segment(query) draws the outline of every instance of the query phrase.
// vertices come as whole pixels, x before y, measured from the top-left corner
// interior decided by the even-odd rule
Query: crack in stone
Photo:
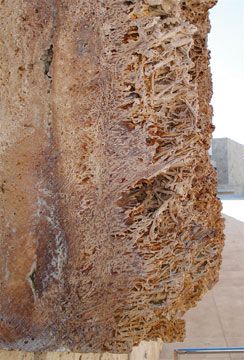
[[[48,74],[52,62],[53,56],[53,44],[51,44],[49,48],[45,50],[44,51],[40,59],[42,62],[43,60],[43,67],[44,75],[48,76],[49,79],[53,78]]]

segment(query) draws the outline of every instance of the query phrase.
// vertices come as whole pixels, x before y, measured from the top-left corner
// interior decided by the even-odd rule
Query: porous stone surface
[[[162,347],[162,340],[158,339],[157,341],[142,341],[139,346],[133,347],[132,352],[124,354],[114,354],[106,352],[100,353],[85,353],[61,352],[34,352],[16,351],[12,351],[0,350],[0,360],[64,360],[149,360],[160,360],[160,354]]]
[[[217,282],[223,244],[223,220],[221,216],[221,204],[216,195],[217,177],[209,158],[208,152],[213,126],[211,122],[212,109],[209,103],[212,94],[208,52],[206,42],[209,29],[208,9],[215,4],[216,0],[103,0],[99,1],[57,0],[14,0],[1,2],[1,136],[1,227],[0,268],[1,290],[0,347],[4,349],[19,349],[31,351],[66,350],[81,352],[100,352],[127,353],[143,340],[179,341],[184,338],[185,325],[182,316],[186,310],[197,303],[205,292]]]

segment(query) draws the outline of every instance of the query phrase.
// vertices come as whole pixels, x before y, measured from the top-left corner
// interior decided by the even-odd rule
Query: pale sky
[[[208,38],[208,46],[211,51],[211,66],[214,94],[212,100],[212,104],[214,108],[214,113],[213,122],[216,127],[213,137],[217,138],[222,137],[227,137],[244,145],[244,0],[219,0],[216,6],[210,11],[211,31]]]
[[[235,218],[240,221],[244,222],[244,200],[222,200],[223,209],[222,213]]]

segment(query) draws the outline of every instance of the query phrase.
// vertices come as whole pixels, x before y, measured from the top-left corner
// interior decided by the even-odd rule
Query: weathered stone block
[[[223,243],[223,221],[220,214],[221,205],[216,196],[217,179],[208,155],[208,150],[212,131],[210,98],[212,94],[206,40],[209,29],[208,10],[216,1],[140,0],[123,1],[119,0],[85,1],[71,0],[45,0],[38,2],[31,0],[1,1],[1,119],[2,123],[1,140],[1,209],[1,292],[0,347],[4,349],[19,349],[31,351],[57,350],[61,348],[79,352],[102,352],[127,353],[142,341],[160,338],[164,341],[183,340],[185,326],[182,316],[186,310],[197,303],[205,292],[217,282]]]

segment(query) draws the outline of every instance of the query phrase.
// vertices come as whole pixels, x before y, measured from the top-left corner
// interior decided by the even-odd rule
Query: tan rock
[[[183,312],[198,302],[204,293],[217,282],[223,243],[223,221],[220,214],[221,205],[216,196],[217,180],[208,153],[212,130],[210,98],[212,94],[206,40],[209,24],[206,11],[216,2],[212,0],[163,1],[119,0],[88,1],[48,0],[14,0],[1,3],[1,127],[1,239],[0,348],[34,351],[54,351],[63,350],[86,353],[128,353],[142,341],[161,339],[165,341],[181,340],[184,336]]]
[[[22,351],[0,351],[0,360],[24,360],[22,359],[31,360],[149,360],[159,360],[162,347],[162,340],[154,341],[145,342],[147,341],[142,341],[139,346],[133,348],[132,352],[129,354],[113,354],[107,353],[99,354],[89,354],[69,353],[65,352],[61,353],[56,352],[42,353],[29,353]]]

